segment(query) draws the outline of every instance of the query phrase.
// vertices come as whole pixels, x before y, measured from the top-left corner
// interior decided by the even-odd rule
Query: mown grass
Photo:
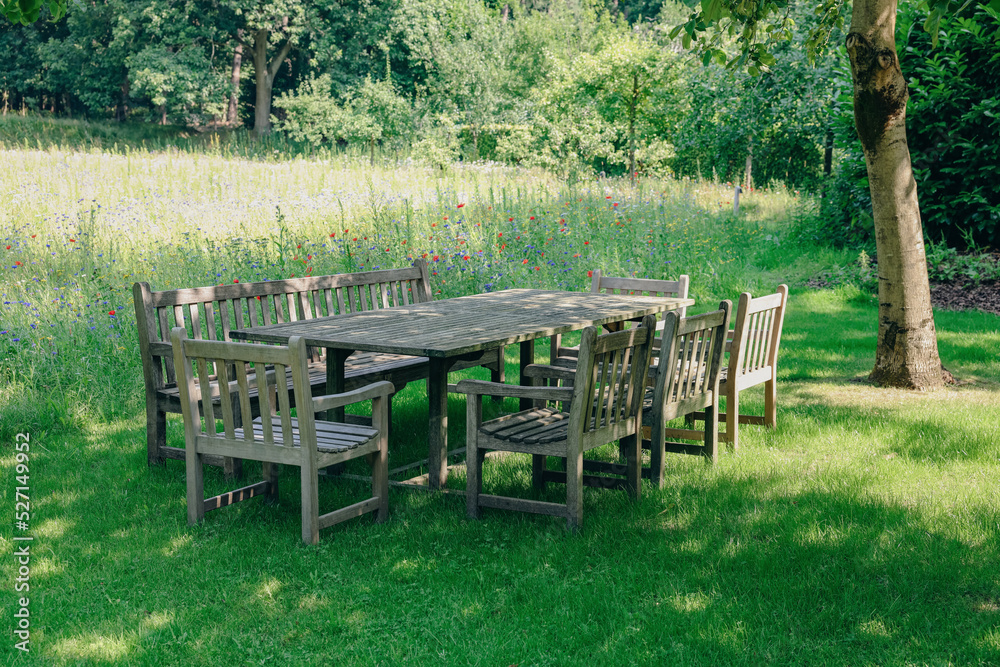
[[[741,221],[727,215],[724,185],[646,183],[640,194],[609,182],[576,187],[579,200],[542,174],[468,169],[440,177],[419,168],[362,172],[360,166],[306,163],[231,165],[220,157],[140,152],[124,156],[36,148],[3,153],[4,183],[19,183],[0,206],[1,235],[29,261],[3,272],[2,291],[21,300],[1,309],[0,428],[4,496],[13,512],[15,434],[31,435],[31,654],[21,656],[10,633],[0,647],[4,662],[23,664],[225,665],[230,664],[773,664],[986,665],[1000,663],[1000,358],[1000,317],[981,313],[936,312],[942,358],[961,384],[928,394],[876,389],[859,381],[873,365],[877,303],[855,287],[809,291],[804,278],[842,255],[790,243],[785,222],[794,194],[756,194]],[[304,241],[316,246],[314,273],[343,270],[345,249],[375,245],[330,245],[327,225],[342,213],[320,194],[331,178],[350,193],[351,173],[360,186],[346,228],[394,239],[393,221],[407,220],[402,202],[364,208],[372,193],[413,192],[409,245],[439,256],[436,289],[443,297],[483,288],[495,272],[513,276],[508,283],[584,289],[588,267],[658,277],[690,272],[700,310],[748,288],[759,292],[785,279],[793,284],[779,362],[778,429],[743,428],[740,453],[724,453],[712,468],[693,457],[669,456],[666,486],[630,503],[621,493],[587,489],[583,531],[571,536],[556,519],[485,510],[479,523],[465,520],[463,497],[393,489],[389,522],[352,521],[322,532],[319,548],[300,543],[297,473],[284,470],[279,505],[248,502],[213,513],[198,527],[186,526],[183,464],[146,468],[141,377],[126,289],[137,274],[159,288],[226,281],[288,275],[281,250]],[[426,453],[426,404],[422,386],[411,385],[395,400],[390,466]],[[528,466],[514,457],[486,465],[486,488],[519,493],[528,486]],[[322,507],[362,497],[362,483],[329,479],[321,484]],[[15,562],[3,560],[2,615],[13,619]],[[464,440],[464,402],[450,398],[450,442]],[[511,261],[497,256],[494,233],[518,236]],[[212,195],[203,178],[243,170]],[[232,250],[238,239],[267,237],[249,256]],[[206,474],[209,494],[230,488],[214,468]],[[455,258],[456,245],[493,252],[493,257]],[[90,188],[82,205],[68,196],[74,179]],[[183,442],[178,418],[169,419],[168,440]],[[380,265],[402,265],[408,254],[395,249]],[[664,231],[666,245],[645,243],[648,229]],[[748,411],[763,407],[758,391],[743,395]],[[0,534],[12,551],[13,526],[7,521]],[[541,262],[540,252],[561,255],[555,266]],[[282,207],[283,226],[276,226],[271,204]],[[267,204],[238,208],[257,194]],[[131,210],[114,196],[131,191]],[[455,488],[465,483],[460,467],[453,474]],[[517,377],[512,350],[507,375]]]

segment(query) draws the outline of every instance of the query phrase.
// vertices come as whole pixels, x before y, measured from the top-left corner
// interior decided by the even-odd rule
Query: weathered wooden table
[[[458,360],[478,358],[485,352],[510,344],[520,343],[520,368],[534,363],[534,339],[581,329],[593,325],[609,325],[695,304],[693,299],[672,298],[526,289],[514,289],[383,309],[230,331],[231,338],[284,344],[293,336],[303,336],[309,345],[327,348],[327,387],[331,394],[342,390],[344,383],[344,361],[355,351],[377,352],[428,357],[429,442],[428,485],[434,489],[443,488],[447,478],[447,373]]]

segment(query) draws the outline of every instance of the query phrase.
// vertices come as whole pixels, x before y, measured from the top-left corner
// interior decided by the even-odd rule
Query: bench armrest
[[[350,404],[381,397],[387,397],[395,392],[395,386],[389,381],[379,381],[352,391],[313,398],[313,409],[317,412],[340,408]]]
[[[456,392],[477,396],[483,395],[569,402],[572,400],[574,389],[568,388],[534,387],[496,383],[478,380],[462,380],[457,384]]]

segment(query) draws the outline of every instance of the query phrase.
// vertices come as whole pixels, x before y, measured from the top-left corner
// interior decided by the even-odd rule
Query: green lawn
[[[552,665],[651,664],[1000,665],[1000,317],[976,312],[936,312],[941,357],[960,384],[931,393],[876,389],[861,381],[874,364],[876,300],[849,284],[832,291],[804,288],[808,275],[853,261],[849,253],[800,245],[787,222],[807,206],[783,190],[748,195],[742,218],[732,218],[724,184],[678,182],[560,184],[542,174],[469,168],[441,176],[425,171],[359,171],[360,167],[302,160],[259,162],[202,154],[16,148],[2,149],[0,172],[15,194],[0,202],[0,291],[0,471],[9,519],[0,530],[7,555],[23,544],[11,538],[31,534],[29,591],[15,591],[19,562],[1,559],[0,614],[13,622],[0,647],[2,664],[65,665],[425,664]],[[665,489],[645,487],[638,503],[615,491],[586,489],[583,531],[572,536],[559,519],[484,509],[482,521],[466,521],[463,497],[393,487],[387,523],[358,519],[323,531],[318,548],[301,544],[297,469],[283,470],[279,505],[250,501],[209,513],[203,525],[187,527],[183,463],[147,468],[142,383],[128,288],[135,279],[151,280],[154,289],[278,277],[299,271],[303,252],[319,274],[372,265],[397,266],[426,252],[436,263],[436,298],[520,284],[585,290],[587,269],[660,278],[689,273],[699,313],[746,288],[762,294],[781,281],[792,285],[779,362],[778,429],[742,428],[740,452],[724,452],[714,467],[690,456],[669,455]],[[414,382],[394,402],[389,467],[425,457],[427,408],[422,385]],[[503,493],[530,493],[528,460],[515,456],[487,462],[484,487]],[[321,509],[364,496],[361,481],[322,479]],[[30,654],[15,649],[14,618],[21,596],[30,598]],[[26,485],[32,511],[27,532],[14,529],[15,491]],[[464,442],[464,398],[452,396],[449,441]],[[14,447],[21,432],[30,436],[27,485],[19,482]],[[231,488],[217,469],[205,473],[208,494]],[[741,398],[748,412],[762,409],[761,393],[749,389]],[[180,419],[169,417],[168,442],[183,445]],[[508,378],[516,378],[516,350],[508,350]],[[461,466],[452,474],[454,489],[465,486]]]

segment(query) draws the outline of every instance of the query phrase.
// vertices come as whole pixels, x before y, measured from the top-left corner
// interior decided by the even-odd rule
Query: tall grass
[[[322,160],[263,161],[192,152],[135,148],[77,151],[53,147],[0,149],[0,180],[6,187],[0,206],[0,297],[0,374],[5,380],[0,396],[9,420],[46,427],[69,420],[77,413],[116,414],[133,410],[140,395],[131,284],[141,280],[163,289],[404,266],[419,257],[429,261],[434,294],[442,297],[522,286],[579,290],[589,286],[588,271],[599,268],[607,274],[664,278],[691,274],[693,295],[700,300],[756,288],[782,252],[775,222],[800,200],[787,192],[744,198],[744,214],[735,218],[727,185],[684,181],[643,181],[636,187],[610,179],[568,185],[545,173],[486,164],[456,165],[446,173],[414,164],[376,167],[341,155]]]

